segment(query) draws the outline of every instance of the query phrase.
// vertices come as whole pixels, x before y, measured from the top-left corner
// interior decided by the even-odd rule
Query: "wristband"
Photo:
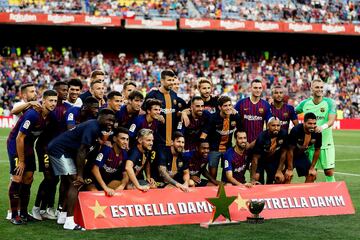
[[[327,123],[326,123],[321,126],[322,130],[324,130],[328,128],[329,127]]]

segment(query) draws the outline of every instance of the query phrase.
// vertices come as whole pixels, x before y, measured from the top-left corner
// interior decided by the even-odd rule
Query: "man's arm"
[[[92,173],[95,177],[97,181],[104,190],[107,195],[109,196],[113,196],[115,193],[114,189],[109,188],[103,180],[103,179],[100,172],[99,168],[100,167],[95,164],[92,168]]]
[[[251,164],[251,183],[254,184],[255,184],[257,180],[256,179],[256,172],[258,164],[258,160],[260,159],[260,155],[258,154],[253,154],[253,156]]]
[[[188,169],[184,170],[183,176],[184,184],[184,185],[188,187],[189,186],[190,174],[189,169]]]
[[[34,107],[35,109],[39,109],[41,108],[41,104],[37,101],[29,101],[31,102],[27,102],[16,104],[11,111],[11,114],[16,115],[18,115],[26,110],[31,107]]]
[[[234,184],[232,185],[239,186],[243,184],[241,183],[234,178],[233,176],[233,172],[231,171],[226,171],[226,177],[229,183]]]
[[[279,163],[276,174],[275,173],[275,178],[278,184],[279,183],[283,183],[284,181],[284,176],[282,172],[284,168],[284,164],[287,156],[287,149],[283,147],[281,150],[280,160]]]
[[[218,185],[222,182],[218,181],[211,176],[209,172],[206,168],[206,164],[202,171],[203,176],[206,178],[212,183],[217,186]]]
[[[161,177],[163,177],[164,181],[169,183],[182,190],[186,192],[187,190],[188,192],[188,187],[185,186],[176,181],[171,177],[170,176],[167,171],[166,166],[162,165],[160,165],[159,168],[159,172]]]
[[[142,191],[146,191],[149,189],[146,187],[144,187],[140,185],[138,181],[135,173],[133,169],[134,165],[132,161],[127,159],[125,168],[130,180],[134,185],[136,188]]]
[[[20,131],[19,132],[16,138],[16,148],[18,160],[17,161],[15,170],[17,175],[21,177],[23,175],[25,167],[25,140],[26,134]]]
[[[129,181],[129,177],[126,171],[125,171],[122,173],[123,177],[124,178],[122,178],[120,186],[119,186],[114,190],[124,190],[126,187]]]

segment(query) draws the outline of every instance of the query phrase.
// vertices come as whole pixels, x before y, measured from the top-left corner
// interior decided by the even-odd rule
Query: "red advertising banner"
[[[71,25],[94,26],[103,26],[120,27],[121,23],[121,17],[103,16],[96,16],[69,14],[46,14],[24,13],[0,13],[0,23],[25,24],[50,25]]]
[[[190,192],[186,193],[176,189],[155,189],[148,192],[143,192],[135,190],[118,191],[114,197],[106,197],[103,192],[79,192],[79,204],[75,212],[75,221],[88,229],[131,227],[165,225],[206,223],[210,220],[213,209],[212,205],[204,199],[213,198],[217,195],[217,187],[203,187],[201,188],[192,188]],[[235,201],[229,206],[230,216],[233,221],[244,221],[251,215],[247,208],[247,201],[265,199],[265,208],[260,215],[267,219],[346,214],[354,214],[355,210],[348,191],[345,182],[335,182],[333,183],[297,184],[281,185],[266,185],[256,186],[250,189],[243,186],[225,186],[226,196],[236,196]],[[224,217],[220,217],[217,221],[225,221]]]
[[[301,33],[326,34],[353,35],[360,35],[360,26],[355,25],[351,24],[340,24],[336,25],[330,24],[322,24],[300,23],[274,22],[241,21],[239,20],[224,20],[202,19],[180,19],[180,29],[190,29],[213,30],[243,31],[253,31],[276,32]]]
[[[13,128],[15,125],[15,117],[12,116],[8,117],[0,116],[0,128]]]
[[[176,20],[154,20],[136,19],[126,19],[125,22],[125,28],[130,29],[150,29],[169,30],[176,30],[177,28]]]

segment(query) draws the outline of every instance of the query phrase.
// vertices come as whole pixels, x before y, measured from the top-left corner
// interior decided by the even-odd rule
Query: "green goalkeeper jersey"
[[[296,112],[299,113],[305,113],[311,112],[315,114],[317,118],[317,126],[321,126],[329,121],[329,114],[336,114],[336,107],[335,103],[332,99],[323,97],[323,100],[318,104],[313,103],[313,98],[309,98],[302,101],[296,108]],[[334,145],[332,131],[331,127],[328,128],[322,131],[322,147],[320,148],[324,149],[335,146]]]

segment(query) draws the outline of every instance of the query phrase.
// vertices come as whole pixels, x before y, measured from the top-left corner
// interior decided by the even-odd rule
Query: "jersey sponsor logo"
[[[227,131],[221,130],[217,130],[217,132],[221,135],[229,135],[233,133],[236,129],[232,129],[234,130],[225,130]]]
[[[104,165],[103,167],[104,169],[107,173],[114,173],[118,170],[115,168],[110,167],[105,164]]]
[[[246,119],[250,121],[261,121],[264,119],[260,116],[249,115],[245,114],[244,117],[244,119]]]
[[[326,118],[323,116],[317,116],[317,118],[316,116],[317,120],[324,120]]]
[[[73,113],[69,113],[68,117],[68,121],[73,121],[74,119],[74,114]]]
[[[99,153],[96,158],[96,161],[102,162],[101,161],[103,158],[103,154],[101,153]]]
[[[136,125],[134,124],[132,124],[129,129],[130,132],[134,132],[136,128]]]
[[[247,165],[243,165],[239,167],[234,169],[234,172],[241,172],[245,170],[246,166]]]
[[[172,108],[170,109],[161,109],[161,112],[165,114],[168,114],[176,112],[174,111],[176,110]]]
[[[31,122],[28,120],[26,120],[23,125],[24,130],[25,129],[28,129],[30,126]]]

